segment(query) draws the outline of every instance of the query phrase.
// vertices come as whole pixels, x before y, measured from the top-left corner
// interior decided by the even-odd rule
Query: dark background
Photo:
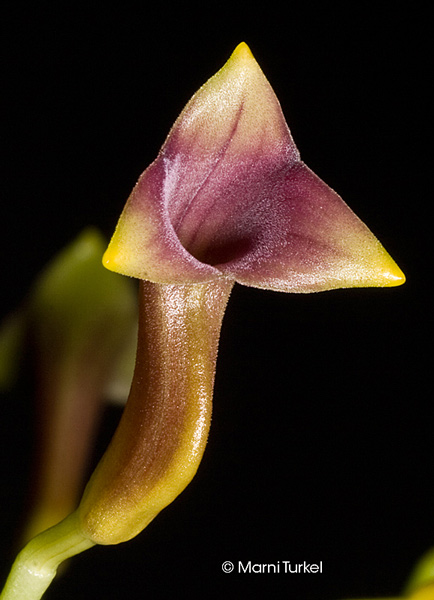
[[[235,286],[224,322],[215,391],[215,409],[209,444],[198,475],[186,491],[135,540],[118,547],[99,547],[73,559],[70,569],[47,591],[46,598],[162,599],[181,594],[194,598],[242,598],[258,592],[262,597],[325,600],[399,594],[413,562],[434,543],[431,351],[432,187],[428,167],[429,104],[427,83],[432,75],[428,17],[417,4],[361,2],[267,2],[259,3],[151,3],[3,2],[2,7],[2,72],[1,307],[3,316],[21,301],[39,268],[87,224],[97,225],[109,237],[136,178],[154,158],[176,116],[194,91],[223,64],[239,41],[246,40],[277,93],[302,157],[310,167],[342,196],[375,233],[408,276],[403,288],[376,290],[345,290],[306,296],[278,294]],[[30,385],[24,374],[17,391],[2,396],[1,441],[0,571],[4,577],[10,565],[12,540],[22,516],[34,419]],[[240,575],[221,572],[222,561],[267,562],[323,562],[323,575]],[[120,414],[112,408],[105,415],[94,460],[100,455]]]

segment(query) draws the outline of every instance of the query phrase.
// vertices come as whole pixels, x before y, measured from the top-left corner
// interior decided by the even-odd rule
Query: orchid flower
[[[50,582],[60,561],[95,544],[116,544],[134,537],[187,486],[196,472],[205,448],[210,424],[213,385],[220,328],[233,283],[286,292],[313,292],[345,287],[394,286],[404,283],[403,273],[374,236],[339,197],[301,161],[276,96],[246,44],[239,44],[226,64],[192,98],[175,123],[156,160],[144,172],[132,192],[103,260],[108,269],[140,279],[139,328],[136,367],[128,402],[115,435],[90,480],[77,510],[59,525],[37,537],[19,554],[1,599],[17,599],[16,589],[36,589],[31,598],[38,598]]]

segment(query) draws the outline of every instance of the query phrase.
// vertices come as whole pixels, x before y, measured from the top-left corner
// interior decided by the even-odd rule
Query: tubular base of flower
[[[179,495],[195,475],[206,445],[210,421],[215,368],[221,323],[233,282],[222,278],[212,283],[183,285],[162,285],[141,281],[137,361],[130,395],[119,425],[111,443],[88,484],[79,508],[80,526],[89,538],[99,544],[116,544],[130,539],[142,531],[156,515]]]
[[[74,513],[57,525],[41,533],[27,544],[17,557],[12,568],[5,586],[0,596],[0,600],[39,600],[49,586],[56,574],[58,566],[65,560],[95,545],[80,529],[77,514]]]

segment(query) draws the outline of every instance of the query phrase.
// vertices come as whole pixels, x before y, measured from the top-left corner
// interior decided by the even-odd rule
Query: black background
[[[95,548],[73,559],[68,571],[48,591],[45,598],[165,599],[181,594],[194,598],[242,598],[258,592],[262,597],[325,600],[398,594],[416,558],[434,543],[431,354],[432,232],[430,166],[428,82],[431,76],[428,18],[416,4],[360,2],[255,3],[189,3],[9,2],[2,3],[2,136],[1,235],[2,315],[20,303],[37,271],[87,224],[97,225],[109,237],[138,174],[153,160],[172,123],[193,92],[223,64],[239,41],[246,40],[277,93],[303,160],[340,194],[380,239],[407,275],[405,287],[380,290],[344,290],[306,296],[278,294],[235,286],[224,321],[215,392],[215,409],[209,444],[195,481],[138,538],[121,546]],[[2,396],[1,440],[1,573],[5,575],[10,565],[12,540],[22,516],[34,419],[29,383],[23,375],[18,391]],[[223,574],[222,561],[323,562],[323,575]],[[100,455],[120,414],[112,408],[106,414],[94,460]]]

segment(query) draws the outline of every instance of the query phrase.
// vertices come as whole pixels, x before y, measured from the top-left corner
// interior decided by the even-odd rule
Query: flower
[[[215,368],[220,330],[227,301],[234,283],[290,292],[313,292],[341,287],[392,286],[404,283],[404,275],[373,235],[340,198],[302,163],[276,97],[246,44],[239,44],[226,65],[193,96],[175,123],[156,160],[144,172],[130,196],[103,260],[108,269],[140,279],[139,327],[136,366],[129,398],[115,435],[87,485],[78,509],[57,526],[35,537],[17,557],[1,600],[15,600],[32,587],[34,594],[25,596],[36,600],[51,582],[60,561],[96,544],[117,544],[135,536],[188,485],[197,470],[205,448],[210,422]]]
[[[405,280],[402,272],[373,235],[340,198],[301,162],[277,99],[246,44],[239,44],[226,65],[194,95],[175,123],[156,160],[143,172],[128,201],[102,262],[109,269],[141,279],[139,338],[136,368],[129,400],[115,436],[86,488],[79,510],[82,531],[97,543],[119,543],[136,535],[186,487],[198,468],[206,444],[211,414],[212,392],[219,334],[226,303],[234,282],[280,291],[311,292],[341,287],[398,285]]]
[[[322,181],[301,161],[275,94],[245,43],[241,43],[235,50],[226,65],[193,96],[175,123],[157,158],[141,176],[126,205],[104,259],[105,267],[123,274],[159,283],[196,283],[227,277],[245,285],[287,292],[311,292],[341,287],[394,286],[404,282],[404,275],[373,235],[336,193]]]

